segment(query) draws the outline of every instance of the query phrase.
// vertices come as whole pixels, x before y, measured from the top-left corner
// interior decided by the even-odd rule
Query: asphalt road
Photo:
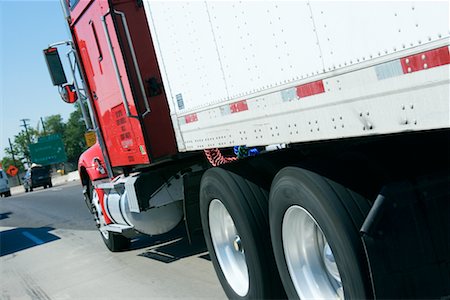
[[[82,198],[79,181],[47,189],[37,189],[33,192],[20,194],[0,199],[0,299],[170,299],[174,298],[193,299],[226,299],[217,279],[205,247],[201,242],[189,246],[182,225],[167,235],[155,237],[143,237],[132,242],[132,250],[119,253],[111,253],[104,245]]]

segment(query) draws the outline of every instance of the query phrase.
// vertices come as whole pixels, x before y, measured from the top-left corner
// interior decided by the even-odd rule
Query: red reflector
[[[58,48],[47,48],[49,49],[45,49],[45,53],[52,53],[58,50],[56,49]]]
[[[248,106],[246,100],[241,100],[241,101],[230,104],[230,109],[231,113],[235,113],[237,112],[244,111],[248,110]]]
[[[401,59],[402,68],[404,73],[410,73],[427,69],[443,65],[450,64],[450,56],[448,47],[443,47],[437,49],[406,57]]]
[[[302,98],[318,94],[323,93],[325,92],[324,88],[323,81],[319,80],[321,81],[312,82],[307,84],[301,85],[296,87],[297,91],[297,96],[301,98]]]
[[[198,119],[197,114],[193,113],[195,114],[192,114],[185,116],[185,119],[186,123],[190,123],[198,121]]]

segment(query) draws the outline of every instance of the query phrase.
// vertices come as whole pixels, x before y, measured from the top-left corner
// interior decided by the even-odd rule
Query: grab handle
[[[109,31],[106,22],[106,17],[111,13],[109,12],[107,13],[101,17],[101,20],[106,37],[107,42],[109,51],[111,55],[113,66],[121,95],[127,117],[134,118],[139,118],[139,116],[137,115],[132,115],[130,111],[128,100],[127,100],[125,91],[118,66],[117,60],[114,52],[113,48]]]
[[[125,33],[129,46],[132,59],[135,69],[139,85],[143,98],[144,103],[146,110],[142,115],[142,117],[144,117],[149,113],[151,112],[148,101],[140,71],[139,66],[137,62],[136,56],[130,35],[128,26],[125,15],[124,13],[116,10],[113,12],[119,15],[120,15],[124,27]]]

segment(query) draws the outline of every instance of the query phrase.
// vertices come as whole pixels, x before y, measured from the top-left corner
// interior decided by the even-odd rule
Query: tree
[[[63,138],[64,136],[66,124],[64,123],[62,118],[60,114],[55,114],[57,115],[53,115],[46,117],[44,122],[45,126],[45,130],[47,135],[54,134],[58,134]]]
[[[31,162],[31,159],[28,144],[37,142],[38,134],[37,130],[29,126],[28,131],[28,136],[26,132],[22,130],[19,134],[14,137],[13,147],[15,156],[17,160],[26,160],[27,162]],[[8,154],[12,154],[10,150],[11,149],[6,148],[5,150]]]
[[[78,159],[82,152],[87,148],[86,145],[84,135],[86,131],[80,107],[77,102],[75,105],[75,111],[71,113],[69,118],[66,124],[63,139],[67,156],[69,162],[76,163],[78,162]]]
[[[84,136],[86,129],[83,119],[79,103],[75,103],[75,110],[70,115],[67,123],[64,122],[60,114],[52,115],[44,118],[45,131],[45,135],[56,134],[60,135],[64,144],[68,161],[76,164],[81,153],[87,148],[86,145]],[[12,144],[18,167],[23,169],[23,161],[31,162],[31,159],[28,145],[37,142],[39,136],[44,136],[44,132],[36,129],[30,126],[28,129],[28,136],[25,131],[23,131],[16,135]],[[6,156],[1,160],[4,161],[3,168],[8,167],[12,162],[12,154],[10,148],[5,148]]]
[[[20,171],[24,171],[25,170],[23,164],[19,161],[17,159],[15,164],[11,156],[8,155],[8,156],[3,157],[1,161],[2,167],[5,171],[9,168],[9,166],[13,165],[19,169]],[[5,150],[7,150],[6,148]]]

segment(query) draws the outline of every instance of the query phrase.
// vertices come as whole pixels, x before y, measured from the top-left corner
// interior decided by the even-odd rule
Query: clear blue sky
[[[35,128],[40,118],[59,113],[65,121],[74,109],[72,105],[62,102],[59,96],[57,88],[52,85],[43,56],[42,51],[51,43],[69,39],[69,32],[65,23],[59,1],[55,0],[41,1],[0,0],[0,138],[0,160],[4,155],[4,148],[9,147],[7,138],[12,138],[22,130],[20,119],[30,119],[30,124]],[[61,49],[62,54],[66,53],[68,49]]]

